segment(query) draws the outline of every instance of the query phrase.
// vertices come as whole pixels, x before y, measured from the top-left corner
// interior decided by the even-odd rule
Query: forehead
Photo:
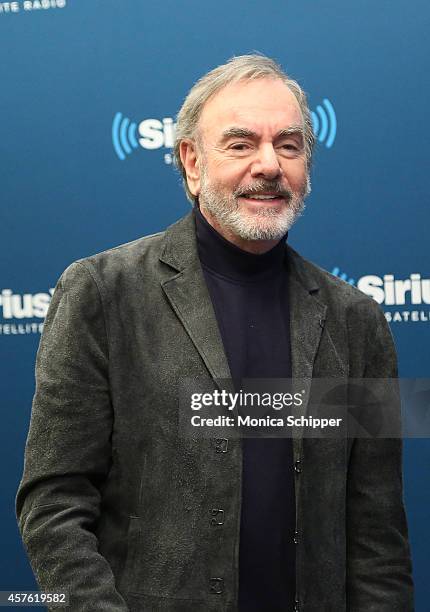
[[[229,125],[233,125],[250,128],[256,131],[265,132],[277,131],[292,125],[303,125],[303,119],[299,105],[294,95],[281,79],[262,78],[251,81],[244,81],[227,85],[206,102],[203,108],[199,123],[200,130],[208,137],[214,137]]]

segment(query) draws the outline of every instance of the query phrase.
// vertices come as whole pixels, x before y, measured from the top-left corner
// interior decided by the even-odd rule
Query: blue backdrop
[[[346,3],[339,0],[289,2],[285,0],[205,3],[194,1],[152,3],[135,0],[32,0],[0,3],[0,103],[1,241],[0,288],[1,430],[0,590],[36,588],[19,536],[14,516],[14,496],[21,473],[34,384],[34,360],[44,315],[56,280],[65,267],[74,260],[162,229],[190,209],[171,161],[172,122],[189,88],[203,73],[232,56],[257,50],[277,59],[307,91],[319,140],[313,172],[313,189],[305,215],[290,233],[290,243],[306,257],[353,283],[379,301],[391,324],[399,354],[400,372],[403,377],[429,377],[430,301],[428,177],[424,174],[430,138],[428,116],[430,85],[428,74],[430,5],[424,1],[381,0]],[[428,468],[430,459],[429,440],[408,440],[405,444],[405,490],[412,545],[418,612],[429,610],[428,553],[430,549]]]

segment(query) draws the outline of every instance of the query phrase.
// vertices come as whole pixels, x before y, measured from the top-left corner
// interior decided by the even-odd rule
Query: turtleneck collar
[[[242,250],[219,234],[207,221],[197,206],[194,206],[194,213],[196,224],[196,232],[199,257],[203,266],[216,273],[234,280],[255,281],[271,278],[280,273],[284,266],[286,250],[285,242],[288,234],[280,240],[278,244],[264,254],[255,254]]]

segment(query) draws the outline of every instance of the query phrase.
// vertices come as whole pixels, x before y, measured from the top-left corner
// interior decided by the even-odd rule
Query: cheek
[[[214,156],[207,166],[208,175],[210,180],[227,185],[232,185],[240,183],[246,176],[249,169],[249,161],[242,159],[227,159],[222,156]]]
[[[210,179],[212,184],[217,186],[220,190],[227,191],[233,191],[246,182],[246,174],[239,172],[232,172],[230,168],[229,171],[225,171],[214,173]]]
[[[302,162],[296,166],[287,168],[284,172],[288,182],[291,188],[295,191],[301,190],[306,182],[307,178],[306,165]]]

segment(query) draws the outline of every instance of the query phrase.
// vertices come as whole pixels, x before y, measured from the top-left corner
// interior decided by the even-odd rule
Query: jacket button
[[[295,545],[299,544],[299,535],[297,530],[295,530],[294,532],[293,541]]]
[[[221,578],[211,578],[210,581],[210,593],[215,594],[221,594],[223,590],[223,579]]]
[[[212,515],[211,521],[210,521],[212,525],[223,525],[224,523],[224,510],[222,509],[211,509],[211,517]]]
[[[294,612],[300,612],[300,606],[299,601],[297,598],[295,601],[294,608]]]
[[[302,468],[301,461],[299,458],[298,460],[296,460],[294,465],[294,469],[297,474],[300,474],[302,472]]]
[[[215,448],[216,452],[222,453],[226,453],[228,448],[228,439],[222,438],[218,438],[220,439],[215,439]]]

